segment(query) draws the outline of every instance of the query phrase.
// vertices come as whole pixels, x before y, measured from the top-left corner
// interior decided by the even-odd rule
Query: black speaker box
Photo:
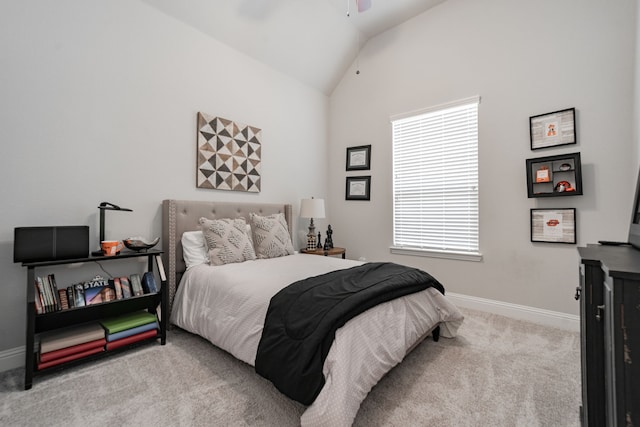
[[[87,258],[89,251],[89,226],[49,226],[47,227],[18,227],[14,229],[14,262],[31,262],[81,258]]]

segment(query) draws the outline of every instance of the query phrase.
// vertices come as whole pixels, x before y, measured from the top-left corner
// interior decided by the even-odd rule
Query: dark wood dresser
[[[581,260],[580,269],[580,284],[577,295],[580,300],[581,334],[582,391],[581,417],[583,426],[629,427],[634,426],[640,427],[640,250],[627,246],[588,245],[578,249]]]

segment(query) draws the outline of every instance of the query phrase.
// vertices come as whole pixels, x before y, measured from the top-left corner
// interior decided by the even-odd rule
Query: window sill
[[[407,255],[427,257],[450,259],[457,260],[478,262],[482,261],[482,253],[475,253],[439,251],[433,250],[413,248],[391,246],[389,251],[393,254],[402,255]]]

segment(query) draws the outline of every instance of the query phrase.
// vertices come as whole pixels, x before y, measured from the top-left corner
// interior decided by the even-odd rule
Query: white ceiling
[[[355,0],[141,0],[146,3],[214,38],[326,94],[330,94],[344,73],[357,56],[358,46],[362,46],[368,39],[399,24],[446,0],[371,0],[372,7],[367,11],[358,14]]]

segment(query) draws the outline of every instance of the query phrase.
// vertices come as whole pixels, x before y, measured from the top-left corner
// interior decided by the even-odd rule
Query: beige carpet
[[[374,388],[362,405],[355,422],[355,426],[579,426],[580,382],[579,335],[471,310],[462,310],[466,317],[456,339],[441,338],[437,344],[428,338]],[[36,378],[32,390],[23,391],[23,369],[0,373],[0,425],[5,426],[284,426],[297,426],[304,407],[286,398],[248,366],[196,336],[175,329],[169,332],[167,346],[150,344],[114,357]]]

